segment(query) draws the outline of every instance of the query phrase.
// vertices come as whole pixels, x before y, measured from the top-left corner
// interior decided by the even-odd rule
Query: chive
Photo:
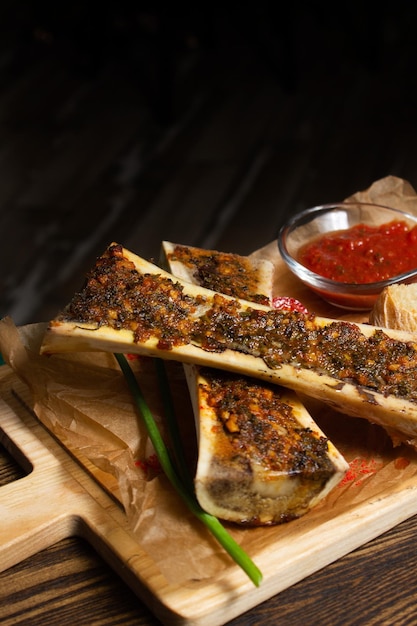
[[[175,414],[175,410],[170,389],[169,381],[167,375],[164,360],[155,357],[154,361],[165,412],[166,421],[168,426],[169,433],[173,448],[178,473],[189,490],[193,492],[193,481],[188,468],[184,454],[179,431]]]
[[[259,586],[262,580],[262,573],[247,554],[232,537],[216,517],[204,511],[196,499],[193,491],[182,482],[172,462],[171,457],[156,423],[143,395],[139,384],[123,353],[114,355],[124,375],[135,402],[140,412],[162,468],[167,478],[193,514],[208,528],[219,543],[229,555],[242,569],[256,586]],[[169,391],[164,386],[164,395]]]

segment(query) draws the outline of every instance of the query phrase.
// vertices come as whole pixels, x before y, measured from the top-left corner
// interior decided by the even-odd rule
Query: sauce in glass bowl
[[[365,224],[358,224],[348,229],[329,233],[321,236],[301,248],[298,255],[298,260],[307,268],[320,275],[339,282],[355,284],[366,284],[385,280],[413,269],[417,267],[417,226],[411,227],[404,221],[397,220],[376,226]]]
[[[390,284],[417,282],[417,216],[388,206],[353,201],[322,205],[310,208],[295,214],[280,228],[277,242],[280,255],[293,275],[323,299],[334,306],[357,311],[370,310],[383,289]],[[309,260],[300,258],[309,251],[313,259],[312,269],[307,265]],[[330,251],[334,258],[329,262]]]

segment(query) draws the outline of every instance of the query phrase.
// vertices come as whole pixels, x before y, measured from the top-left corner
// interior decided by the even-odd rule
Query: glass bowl
[[[351,310],[370,310],[384,287],[396,283],[409,283],[417,281],[417,268],[381,281],[369,283],[346,283],[324,277],[302,265],[298,259],[299,252],[302,247],[323,235],[331,232],[345,230],[359,224],[378,226],[394,221],[405,221],[410,228],[417,226],[417,216],[389,207],[375,204],[354,202],[327,204],[307,209],[291,217],[288,222],[281,227],[278,236],[278,248],[281,255],[291,272],[312,290],[332,305]]]

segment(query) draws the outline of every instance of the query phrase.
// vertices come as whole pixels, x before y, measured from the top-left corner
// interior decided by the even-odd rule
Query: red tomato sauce
[[[344,283],[364,284],[384,280],[411,270],[417,267],[417,226],[410,228],[404,221],[393,221],[379,226],[371,226],[360,224],[343,231],[335,231],[324,235],[305,246],[300,252],[298,258],[299,262],[319,275]]]

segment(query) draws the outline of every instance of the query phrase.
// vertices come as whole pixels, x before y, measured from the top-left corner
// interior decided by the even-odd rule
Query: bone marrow
[[[78,349],[89,350],[134,351],[239,372],[274,382],[323,400],[347,414],[361,416],[404,433],[409,440],[415,439],[417,432],[417,343],[414,334],[385,330],[368,325],[322,318],[296,311],[282,311],[215,292],[177,278],[116,244],[112,244],[90,272],[84,287],[61,314],[50,323],[42,347],[43,354]],[[364,399],[363,391],[373,400]]]
[[[193,403],[198,439],[198,458],[195,482],[196,497],[204,509],[222,519],[248,525],[263,525],[287,522],[301,516],[318,503],[342,478],[349,467],[344,459],[317,426],[297,396],[284,388],[248,377],[225,372],[217,369],[183,364]],[[254,261],[246,257],[163,242],[162,261],[174,275],[206,288],[214,286],[223,293],[253,301],[269,303],[272,298],[273,265],[267,260]]]

